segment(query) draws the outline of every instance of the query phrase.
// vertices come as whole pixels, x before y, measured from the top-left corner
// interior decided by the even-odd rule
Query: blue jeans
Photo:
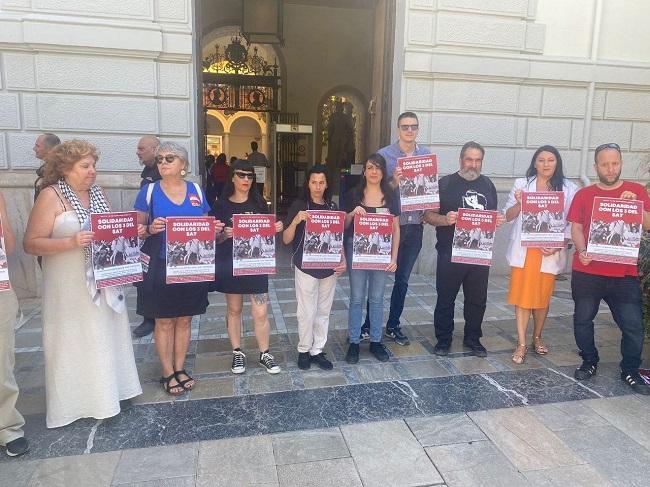
[[[638,278],[634,276],[618,277],[599,276],[580,272],[573,270],[572,275],[572,296],[575,303],[574,318],[574,336],[582,358],[589,363],[596,364],[599,360],[598,351],[595,345],[593,320],[597,313],[601,300],[605,301],[610,309],[614,320],[622,332],[621,348],[622,358],[620,366],[623,373],[637,372],[640,365],[643,346],[644,334],[640,301],[640,286]]]
[[[399,328],[400,324],[400,318],[403,311],[405,299],[408,289],[408,284],[409,278],[422,246],[423,224],[407,224],[400,226],[400,239],[394,285],[391,295],[390,310],[386,328],[391,329]]]
[[[351,269],[352,255],[350,243],[347,254],[350,288],[350,299],[348,325],[350,343],[359,343],[362,322],[363,306],[368,299],[368,313],[370,324],[370,342],[381,342],[383,319],[383,303],[385,284],[387,277],[387,272],[383,270],[363,270]]]

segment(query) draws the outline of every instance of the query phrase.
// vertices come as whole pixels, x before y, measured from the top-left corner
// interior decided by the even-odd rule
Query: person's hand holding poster
[[[479,210],[460,208],[458,212],[453,241],[451,261],[457,263],[474,264],[478,265],[491,266],[492,261],[493,247],[497,221],[497,212],[489,210]]]
[[[564,248],[566,222],[564,218],[564,193],[560,191],[547,191],[543,192],[522,192],[521,219],[521,247],[552,248]]]
[[[401,168],[400,186],[400,197],[401,211],[408,211],[432,209],[437,209],[440,205],[437,169],[437,159],[435,154],[429,154],[425,155],[399,158],[397,162],[398,167]]]
[[[140,259],[140,252],[137,227],[137,212],[132,211],[128,212],[100,213],[91,214],[91,228],[94,233],[92,252],[93,270],[97,289],[142,281],[142,265]]]
[[[643,201],[636,200],[595,197],[593,207],[587,247],[587,254],[592,260],[636,265],[637,263],[642,232],[643,214]]]
[[[355,214],[354,219],[353,251],[352,264],[352,269],[380,270],[384,270],[391,262],[393,220],[394,216],[389,214],[371,213],[362,214]]]
[[[275,256],[275,216],[266,214],[239,214],[233,216],[233,275],[275,274],[276,261]]]
[[[215,276],[215,217],[167,217],[166,222],[167,247],[166,252],[166,284],[177,283],[213,281]]]
[[[343,251],[343,238],[345,213],[340,211],[308,210],[308,218],[305,223],[305,231],[303,245],[303,250],[302,267],[306,269],[333,269],[341,262]]]

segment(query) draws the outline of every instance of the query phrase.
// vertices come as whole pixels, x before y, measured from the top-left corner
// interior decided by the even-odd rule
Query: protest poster
[[[459,208],[454,233],[451,261],[457,263],[473,264],[487,266],[491,266],[493,253],[494,236],[496,229],[497,212],[489,210],[480,210]]]
[[[11,289],[9,278],[8,266],[7,255],[4,238],[4,232],[2,224],[2,220],[0,217],[0,291],[3,291]]]
[[[566,222],[564,218],[564,193],[560,191],[544,191],[542,192],[522,192],[521,217],[521,245],[525,247],[548,248],[564,248]]]
[[[587,248],[587,256],[596,261],[609,262],[636,265],[637,263],[642,232],[643,214],[643,201],[635,200],[595,197],[592,211]]]
[[[437,167],[437,158],[435,154],[398,158],[397,162],[397,166],[402,169],[399,187],[400,187],[400,197],[401,211],[408,211],[432,209],[436,209],[440,207]]]
[[[342,260],[343,248],[343,238],[345,213],[340,211],[308,210],[308,218],[305,223],[305,230],[303,242],[303,250],[302,267],[305,269],[331,269],[337,266]]]
[[[267,168],[263,166],[254,166],[254,171],[256,178],[256,182],[260,184],[264,184],[266,179],[266,176]]]
[[[363,215],[355,214],[354,219],[353,251],[352,264],[352,269],[377,270],[383,270],[390,264],[391,258],[393,222],[394,216],[390,214],[380,213],[367,213]]]
[[[93,271],[97,289],[143,281],[143,270],[140,258],[140,250],[138,238],[137,219],[137,211],[128,212],[94,213],[90,215],[91,229],[94,233],[92,245],[92,253]]]
[[[167,241],[166,256],[166,284],[179,283],[213,281],[215,277],[215,218],[211,217],[166,217],[166,237]]]
[[[266,214],[238,214],[233,216],[233,276],[265,274],[275,274],[276,259],[275,254],[275,216]]]

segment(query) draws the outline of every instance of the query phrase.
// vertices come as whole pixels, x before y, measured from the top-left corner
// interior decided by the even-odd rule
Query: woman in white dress
[[[110,206],[101,188],[95,184],[98,150],[86,141],[72,140],[54,147],[46,157],[42,187],[29,219],[24,240],[25,251],[29,254],[43,256],[43,344],[45,359],[47,418],[47,428],[60,427],[86,417],[101,419],[114,416],[120,412],[120,401],[136,396],[142,393],[135,363],[123,290],[119,286],[97,290],[92,275],[90,250],[93,236],[89,226],[90,213],[110,212]]]

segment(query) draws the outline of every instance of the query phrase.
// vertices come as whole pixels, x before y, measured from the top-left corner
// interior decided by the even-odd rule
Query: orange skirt
[[[555,284],[555,275],[541,272],[542,256],[541,250],[536,248],[529,248],[527,250],[524,268],[512,267],[510,286],[508,297],[508,303],[514,305],[527,309],[537,309],[548,308]]]

